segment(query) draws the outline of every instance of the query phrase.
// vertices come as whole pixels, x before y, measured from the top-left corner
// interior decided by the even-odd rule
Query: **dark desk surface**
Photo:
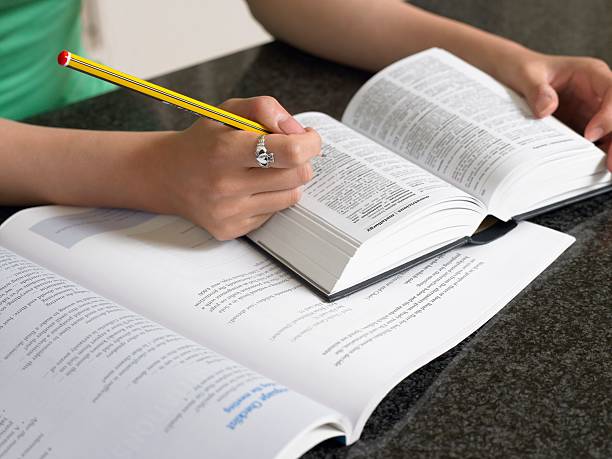
[[[316,447],[305,457],[526,457],[612,457],[612,196],[608,194],[550,213],[533,221],[573,235],[578,240],[569,250],[484,327],[450,351],[405,379],[379,406],[367,424],[361,441],[347,448],[330,441]],[[157,78],[158,83],[215,104],[229,97],[245,97],[266,94],[275,96],[292,112],[320,110],[339,118],[351,95],[366,79],[368,74],[308,56],[282,44],[272,43]],[[121,90],[38,117],[32,121],[44,125],[111,130],[149,130],[186,128],[193,120],[192,115]],[[566,7],[582,22],[587,8],[593,22],[607,10],[607,29],[591,28],[567,38],[571,52],[597,54],[611,63],[610,0],[603,0],[582,8],[577,1],[568,1]],[[559,22],[535,20],[540,29],[534,39],[527,30],[519,38],[542,50],[559,51]],[[466,2],[474,8],[491,9],[490,2],[476,1]],[[0,222],[16,209],[0,208]],[[593,48],[581,42],[590,29]],[[497,7],[508,6],[510,2],[494,3]],[[443,2],[428,2],[435,6]],[[493,28],[490,23],[479,24]]]

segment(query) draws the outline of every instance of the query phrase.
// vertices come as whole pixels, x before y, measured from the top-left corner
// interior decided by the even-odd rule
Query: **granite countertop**
[[[329,440],[307,453],[306,458],[337,457],[612,457],[612,196],[607,194],[548,213],[531,221],[574,235],[576,243],[493,319],[458,346],[406,378],[380,404],[366,426],[361,440],[348,448]],[[231,97],[247,97],[264,94],[276,96],[291,112],[321,110],[339,118],[349,99],[369,74],[315,58],[276,42],[188,68],[156,79],[157,83],[214,104]],[[121,89],[33,119],[34,123],[52,126],[110,130],[151,130],[184,128],[193,122],[194,116]],[[543,51],[564,51],[563,39],[568,43],[566,52],[598,55],[612,64],[610,19],[612,10],[609,0],[585,2],[568,1],[565,7],[573,22],[560,26],[554,15],[546,17],[541,1],[527,8],[534,19],[516,38]],[[497,23],[473,20],[478,25],[507,34],[503,26],[516,31],[517,20],[512,14],[512,2],[488,2],[476,0],[460,2],[466,7],[457,9],[456,17],[470,20],[470,11],[487,10],[497,17]],[[0,222],[17,209],[0,207]],[[418,2],[436,8],[444,7],[443,1]],[[597,21],[605,23],[607,17],[607,28],[596,28]]]

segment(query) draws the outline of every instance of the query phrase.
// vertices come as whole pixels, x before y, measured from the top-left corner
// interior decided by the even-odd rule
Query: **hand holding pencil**
[[[145,152],[140,160],[146,176],[144,197],[150,196],[156,202],[143,206],[161,213],[179,214],[207,229],[216,238],[222,240],[238,237],[260,226],[274,213],[295,204],[300,198],[300,187],[311,179],[312,173],[309,160],[320,153],[320,138],[314,130],[304,128],[272,97],[228,100],[219,108],[69,52],[65,50],[58,55],[58,64],[116,84],[210,119],[198,121],[188,129],[176,135],[170,135],[162,147]]]
[[[142,159],[149,171],[150,181],[159,190],[167,189],[172,190],[161,212],[179,214],[207,229],[216,239],[227,240],[243,235],[261,225],[276,212],[297,203],[301,195],[301,186],[308,182],[313,175],[309,160],[320,153],[320,139],[316,131],[309,128],[304,129],[272,97],[258,97],[249,99],[231,99],[222,104],[221,108],[258,121],[275,133],[266,135],[266,147],[274,152],[275,160],[270,169],[257,168],[255,157],[255,148],[259,134],[235,129],[207,120],[196,121],[190,128],[170,138],[173,145],[159,150],[150,158],[144,153]]]
[[[229,239],[240,236],[261,225],[275,212],[294,204],[300,197],[300,188],[312,175],[309,160],[320,152],[320,139],[315,131],[303,128],[274,98],[231,99],[217,108],[166,89],[168,95],[179,97],[240,121],[238,130],[203,117],[183,132],[136,132],[49,128],[0,119],[0,136],[4,141],[0,149],[0,205],[41,204],[49,203],[79,206],[130,208],[160,213],[180,215],[205,228],[217,239]],[[263,132],[270,132],[265,138],[268,155],[256,156],[263,151],[258,141]],[[116,71],[117,75],[142,83],[147,83]]]

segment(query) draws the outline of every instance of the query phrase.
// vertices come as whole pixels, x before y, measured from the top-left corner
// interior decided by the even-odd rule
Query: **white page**
[[[401,218],[410,216],[435,203],[444,202],[461,202],[464,207],[484,214],[484,206],[478,200],[392,152],[323,113],[310,112],[297,115],[297,119],[304,125],[316,128],[321,136],[324,156],[312,159],[314,178],[303,187],[304,192],[299,204],[284,212],[290,214],[301,208],[324,222],[328,222],[360,243],[395,223]]]
[[[312,438],[316,425],[331,423],[341,419],[326,408],[249,369],[109,301],[0,247],[0,458],[136,457],[274,457],[303,432]]]
[[[552,117],[540,120],[534,118],[524,100],[489,76],[445,51],[438,49],[432,49],[401,60],[378,73],[363,86],[350,102],[342,118],[344,123],[482,200],[489,205],[496,187],[515,168],[524,165],[527,169],[535,163],[551,156],[582,149],[597,153],[592,144]]]
[[[267,250],[323,291],[333,293],[360,282],[394,266],[401,264],[425,249],[429,252],[437,248],[473,234],[487,212],[482,202],[356,132],[325,114],[310,112],[298,115],[297,119],[305,125],[315,127],[321,135],[323,156],[312,159],[314,178],[303,187],[304,193],[299,203],[276,214],[261,227],[248,234],[248,238]],[[409,233],[404,230],[404,237],[398,240],[399,229],[410,226],[414,230]]]
[[[376,286],[332,304],[325,303],[245,243],[234,241],[227,243],[213,242],[205,232],[182,220],[171,217],[157,217],[123,230],[101,233],[89,231],[69,248],[50,240],[58,237],[49,229],[62,227],[60,242],[69,239],[70,227],[50,218],[60,215],[84,213],[78,209],[48,207],[30,210],[15,217],[0,231],[0,242],[39,261],[97,291],[253,369],[338,411],[350,419],[354,431],[349,441],[357,438],[369,413],[390,388],[409,373],[453,346],[490,318],[573,242],[571,237],[530,223],[523,223],[502,238],[484,246],[467,247],[449,253]],[[43,236],[29,229],[35,225]]]

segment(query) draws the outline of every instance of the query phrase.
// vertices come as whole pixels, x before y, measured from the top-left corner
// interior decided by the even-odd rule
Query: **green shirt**
[[[81,54],[81,45],[80,0],[0,0],[0,117],[18,120],[102,93],[114,88],[114,86],[92,77],[58,66],[56,58],[58,53],[64,49]]]

